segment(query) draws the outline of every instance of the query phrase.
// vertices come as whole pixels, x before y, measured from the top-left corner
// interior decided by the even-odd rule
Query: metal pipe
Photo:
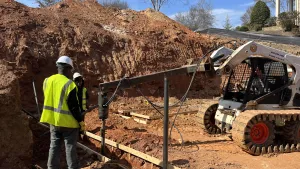
[[[101,154],[104,155],[105,153],[105,122],[107,121],[103,120],[102,121],[102,128],[100,129],[101,141]]]
[[[184,66],[179,68],[167,70],[162,72],[154,73],[146,75],[123,79],[123,80],[122,84],[119,84],[120,82],[120,80],[118,80],[110,82],[101,83],[99,86],[101,88],[102,92],[109,92],[114,88],[115,88],[119,85],[119,88],[122,89],[130,88],[131,87],[138,84],[148,82],[162,79],[164,76],[168,76],[168,77],[181,75],[192,73],[197,69],[196,71],[202,72],[206,72],[211,71],[211,67],[214,67],[210,64],[212,63],[201,63],[199,68],[198,69],[197,64],[189,65]]]
[[[40,112],[38,100],[36,91],[35,84],[34,80],[32,81],[33,87],[35,98],[37,109],[39,115],[41,118],[41,112]]]
[[[164,78],[164,120],[163,137],[163,169],[167,169],[168,163],[168,133],[169,115],[169,102],[168,87],[168,80],[166,75]]]
[[[102,121],[102,127],[100,128],[101,144],[101,154],[104,155],[105,153],[105,121],[108,117],[108,112],[109,106],[108,102],[107,93],[104,93],[102,90],[102,88],[99,89],[98,98],[98,102],[99,110],[98,108],[99,114],[99,119],[103,120]]]

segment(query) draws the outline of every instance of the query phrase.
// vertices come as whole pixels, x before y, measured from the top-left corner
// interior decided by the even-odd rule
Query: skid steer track
[[[208,133],[212,135],[217,134],[221,134],[221,129],[215,125],[215,114],[217,110],[218,106],[218,104],[216,101],[215,103],[210,105],[205,111],[199,114],[199,121],[202,128]],[[200,112],[200,110],[198,111]]]
[[[300,151],[300,140],[299,142],[300,134],[300,110],[246,110],[237,117],[233,123],[232,130],[232,136],[234,141],[245,151],[253,155],[258,155],[270,153],[286,153]],[[283,131],[283,138],[289,138],[282,142],[275,140],[275,132],[276,134],[275,125],[275,121],[279,121],[283,119],[286,125],[285,124]]]

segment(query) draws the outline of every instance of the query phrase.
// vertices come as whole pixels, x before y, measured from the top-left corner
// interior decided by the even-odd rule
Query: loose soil
[[[192,99],[187,101],[186,105],[199,105],[199,114],[183,115],[179,115],[176,121],[176,126],[180,131],[183,137],[184,142],[184,146],[181,148],[181,138],[174,128],[172,135],[172,139],[168,142],[172,143],[169,148],[169,159],[172,164],[181,168],[204,169],[229,169],[251,168],[264,169],[276,169],[285,168],[292,169],[300,167],[300,162],[295,159],[300,158],[300,153],[276,154],[272,154],[261,156],[253,156],[244,152],[226,135],[212,136],[206,133],[200,126],[198,116],[202,115],[203,111],[216,100],[198,99]],[[132,119],[126,119],[122,118],[111,110],[107,123],[107,138],[131,147],[160,159],[162,159],[162,140],[163,126],[162,119],[151,121],[148,125],[138,123]],[[86,115],[87,128],[90,132],[98,134],[102,123],[98,118],[98,113],[96,109]],[[129,104],[134,108],[138,108],[142,106],[147,107],[146,103],[140,103],[129,101],[126,103]],[[100,145],[98,141],[91,139],[91,141],[98,149]],[[145,168],[141,160],[140,168]],[[122,102],[126,102],[125,97]],[[174,117],[169,119],[172,121]]]

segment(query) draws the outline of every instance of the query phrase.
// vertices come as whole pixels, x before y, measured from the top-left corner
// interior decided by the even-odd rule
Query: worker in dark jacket
[[[79,130],[84,131],[84,127],[85,127],[81,113],[82,112],[78,103],[77,96],[77,88],[75,83],[70,79],[72,76],[71,69],[72,71],[73,65],[72,60],[66,56],[62,56],[57,60],[56,64],[58,68],[58,74],[53,75],[45,79],[43,84],[44,100],[44,105],[42,114],[40,122],[44,123],[48,123],[50,126],[51,141],[48,159],[48,169],[56,169],[60,168],[60,157],[61,141],[64,140],[66,152],[66,157],[68,169],[80,169],[79,162],[77,156],[76,146],[79,134]]]
[[[79,105],[80,105],[82,110],[85,111],[89,108],[88,106],[88,102],[89,96],[87,90],[84,86],[84,81],[82,75],[79,73],[77,72],[73,74],[73,79],[76,85],[77,85],[78,91],[78,95]]]

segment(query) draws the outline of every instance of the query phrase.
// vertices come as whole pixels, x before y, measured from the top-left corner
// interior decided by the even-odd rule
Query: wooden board
[[[113,141],[108,139],[105,139],[105,143],[109,145],[117,148],[131,154],[143,159],[154,164],[162,167],[163,161],[151,156],[144,153],[131,148]],[[92,138],[96,140],[101,142],[101,137],[92,133],[86,131],[84,134],[87,136]],[[170,164],[168,164],[168,169],[181,169],[178,167],[174,166]]]
[[[152,107],[149,107],[149,108],[133,109],[120,109],[119,108],[118,113],[124,114],[125,113],[135,112],[149,110],[156,110]],[[198,108],[200,105],[198,104],[194,105],[184,105],[180,108],[194,107]],[[174,109],[179,107],[179,105],[175,105],[177,106],[169,107],[169,110]],[[162,110],[164,108],[157,108],[158,110]]]
[[[148,124],[147,120],[148,119],[144,120],[137,118],[133,118],[133,120],[139,123],[144,124]]]
[[[188,111],[176,113],[169,114],[169,117],[172,117],[176,115],[176,114],[180,115],[185,114],[194,114],[198,113],[198,110],[194,110],[192,111]],[[156,120],[157,119],[164,118],[160,115],[156,115],[158,116],[151,116],[151,120]]]
[[[133,116],[142,118],[150,120],[152,118],[150,116],[139,114],[138,113],[130,112],[130,115]]]
[[[130,119],[132,117],[121,115],[119,116],[125,119]]]

